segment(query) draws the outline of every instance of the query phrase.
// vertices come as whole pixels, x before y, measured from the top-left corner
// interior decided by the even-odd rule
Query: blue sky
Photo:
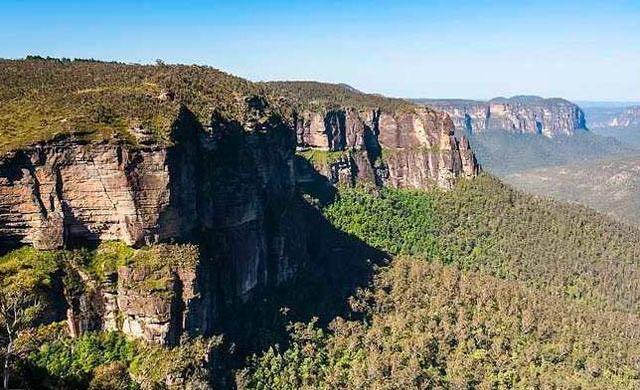
[[[561,1],[384,1],[189,1],[28,1],[0,0],[0,57],[17,58],[30,54],[49,56],[94,58],[130,62],[152,62],[158,58],[171,62],[206,64],[254,80],[298,79],[348,83],[361,90],[405,97],[451,97],[488,98],[499,95],[534,94],[565,97],[576,100],[640,101],[640,1]]]

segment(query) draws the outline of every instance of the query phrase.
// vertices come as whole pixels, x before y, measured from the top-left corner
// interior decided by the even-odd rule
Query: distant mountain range
[[[585,109],[589,119],[589,127],[593,129],[604,128],[615,128],[640,129],[640,105],[635,106],[621,107],[590,107]]]
[[[598,210],[609,214],[627,222],[640,224],[640,155],[634,157],[614,158],[582,164],[577,164],[539,168],[507,175],[501,178],[506,182],[516,187],[537,195],[549,196],[559,200],[584,204]]]
[[[454,99],[436,100],[428,99],[417,99],[413,101],[448,113],[452,119],[457,130],[472,133],[479,133],[494,130],[503,130],[511,133],[522,134],[541,134],[549,138],[561,135],[574,135],[576,131],[586,129],[585,117],[583,111],[576,105],[567,100],[559,98],[546,99],[536,96],[516,96],[509,98],[500,97],[485,101],[481,101]]]

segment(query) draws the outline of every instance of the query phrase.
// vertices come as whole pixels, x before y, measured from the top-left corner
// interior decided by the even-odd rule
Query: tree
[[[12,365],[16,358],[26,354],[27,350],[17,345],[18,338],[38,320],[46,304],[48,290],[50,292],[51,276],[57,268],[58,260],[56,254],[46,251],[38,251],[32,248],[25,247],[14,251],[0,258],[0,355],[3,365],[3,387],[7,390]]]
[[[27,283],[21,283],[17,285],[6,286],[0,289],[0,325],[2,325],[2,331],[0,334],[0,343],[2,347],[3,369],[3,388],[8,390],[11,366],[15,357],[18,356],[20,351],[16,347],[16,340],[22,331],[29,328],[41,312],[42,308],[39,295],[33,289],[29,288]]]

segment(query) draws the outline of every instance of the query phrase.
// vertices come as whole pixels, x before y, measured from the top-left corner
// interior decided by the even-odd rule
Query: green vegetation
[[[301,156],[308,160],[312,165],[318,168],[327,167],[345,157],[349,157],[349,152],[345,151],[327,151],[316,149],[310,149],[303,151],[298,151],[297,155]]]
[[[208,383],[211,378],[207,363],[213,350],[222,344],[222,337],[214,337],[209,339],[197,338],[183,342],[179,348],[168,349],[148,344],[139,344],[138,354],[134,358],[130,368],[131,374],[143,389],[155,389],[171,380],[182,388],[209,389]]]
[[[342,84],[337,84],[323,83],[311,81],[281,81],[265,83],[265,85],[278,92],[287,94],[294,104],[304,109],[319,110],[346,107],[352,107],[358,109],[366,109],[379,108],[386,111],[412,111],[416,109],[416,105],[406,100],[400,99],[389,98],[379,95],[362,93]]]
[[[16,288],[30,290],[45,288],[51,285],[51,276],[58,268],[60,258],[58,253],[54,251],[40,251],[30,247],[23,247],[0,257],[0,288]]]
[[[123,334],[116,332],[99,332],[87,333],[75,339],[67,337],[64,324],[54,324],[38,329],[22,338],[31,351],[22,363],[22,377],[26,380],[24,384],[30,387],[47,388],[136,389],[161,389],[168,388],[170,383],[182,380],[186,384],[206,386],[208,373],[205,362],[209,354],[221,341],[217,338],[206,340],[200,338],[185,342],[180,347],[168,348],[126,338]]]
[[[26,352],[21,346],[18,340],[22,333],[26,332],[41,319],[49,302],[48,293],[51,287],[53,273],[58,269],[58,259],[56,254],[52,252],[42,252],[29,248],[22,248],[0,258],[0,357],[2,361],[3,388],[8,389],[15,361],[23,357]]]
[[[33,57],[25,60],[0,60],[0,153],[36,142],[51,139],[57,135],[75,133],[88,139],[108,139],[117,134],[131,142],[135,142],[128,130],[135,127],[143,127],[154,132],[158,141],[168,141],[172,124],[177,115],[180,105],[185,105],[204,123],[208,123],[215,106],[218,113],[232,119],[244,119],[247,97],[263,93],[262,88],[248,81],[227,74],[209,67],[177,65],[142,65],[102,62],[87,60],[46,59]]]
[[[525,195],[486,175],[473,180],[463,181],[451,192],[434,191],[426,192],[384,189],[378,192],[362,188],[341,188],[336,202],[325,207],[324,212],[333,225],[375,247],[397,256],[388,266],[380,269],[371,286],[358,293],[351,301],[352,312],[361,314],[350,321],[337,318],[326,329],[313,322],[292,325],[290,346],[282,349],[275,346],[253,357],[238,378],[239,387],[255,389],[334,388],[571,388],[630,389],[640,387],[640,367],[636,358],[640,350],[640,286],[630,281],[640,280],[640,231],[583,208]]]
[[[639,385],[640,371],[636,358],[640,352],[640,319],[637,315],[596,310],[582,303],[564,300],[550,300],[547,294],[527,287],[524,283],[504,280],[476,272],[463,272],[453,267],[414,258],[399,257],[377,276],[371,288],[361,293],[351,305],[365,315],[364,321],[347,321],[337,318],[325,332],[313,323],[292,326],[292,344],[284,352],[274,347],[252,359],[238,381],[241,388],[260,389],[305,389],[488,388],[497,389],[520,388],[558,388],[633,389]]]
[[[342,189],[336,202],[325,209],[326,216],[335,226],[390,254],[418,255],[456,265],[462,269],[485,272],[499,277],[525,281],[533,287],[563,292],[576,298],[631,311],[640,310],[640,287],[624,282],[630,278],[640,278],[640,230],[618,223],[591,210],[579,206],[567,205],[523,194],[507,187],[489,176],[482,176],[474,180],[460,182],[455,190],[448,192],[434,191],[430,192],[384,189],[377,193],[361,189]]]
[[[87,387],[91,379],[93,371],[102,366],[117,362],[122,363],[125,367],[131,364],[137,351],[135,342],[127,340],[123,335],[115,332],[93,333],[87,333],[76,339],[72,339],[66,336],[62,326],[60,326],[57,335],[47,335],[50,340],[46,340],[39,345],[34,345],[33,351],[28,355],[27,362],[31,371],[36,372],[40,371],[46,373],[45,378],[37,378],[46,386],[51,388],[58,387]],[[128,381],[126,388],[133,388],[133,381]]]
[[[119,241],[108,241],[100,244],[98,248],[87,256],[88,259],[85,262],[91,274],[98,280],[102,282],[106,281],[107,277],[117,272],[118,267],[127,265],[130,262],[134,255],[135,251],[124,243]]]
[[[80,298],[92,299],[100,283],[116,281],[112,278],[119,267],[126,266],[133,277],[129,278],[126,287],[140,289],[145,293],[172,294],[171,286],[178,268],[184,271],[194,268],[199,256],[198,247],[191,245],[157,245],[135,250],[120,242],[104,242],[92,252],[85,249],[69,251],[41,251],[28,247],[15,250],[0,258],[0,356],[7,364],[4,371],[5,387],[10,383],[19,384],[32,388],[135,388],[152,389],[161,388],[166,378],[188,375],[191,380],[206,383],[207,374],[204,362],[207,356],[202,350],[220,343],[218,339],[202,340],[198,339],[183,343],[178,349],[168,349],[128,340],[120,333],[87,333],[76,339],[69,338],[66,323],[49,323],[56,317],[55,310],[60,311],[64,294],[67,301]]]
[[[382,189],[378,192],[361,188],[341,188],[337,201],[326,208],[324,212],[328,220],[336,227],[341,230],[357,237],[374,247],[394,255],[401,254],[418,254],[427,257],[436,256],[439,252],[436,237],[436,221],[437,217],[434,213],[434,200],[430,195],[422,191]]]

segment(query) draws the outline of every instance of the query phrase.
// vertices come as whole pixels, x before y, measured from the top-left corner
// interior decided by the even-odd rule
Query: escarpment
[[[203,282],[214,287],[202,293],[204,330],[213,325],[219,304],[246,298],[256,289],[287,280],[305,258],[305,253],[293,253],[287,249],[292,238],[286,236],[291,219],[285,219],[288,205],[295,194],[295,175],[293,169],[295,138],[287,124],[271,117],[262,124],[243,124],[214,118],[208,128],[201,126],[190,111],[184,107],[174,124],[170,146],[155,144],[133,146],[117,139],[87,143],[69,137],[6,154],[0,162],[0,244],[4,249],[27,243],[41,249],[53,249],[116,240],[138,247],[166,241],[201,242],[204,249],[201,267]],[[273,266],[286,262],[286,267]],[[141,277],[134,273],[126,277]]]
[[[501,130],[516,133],[540,134],[550,138],[559,135],[573,135],[576,131],[586,129],[585,116],[582,110],[576,105],[564,99],[545,99],[534,96],[517,96],[508,99],[502,98],[496,98],[487,102],[466,100],[438,100],[420,99],[416,101],[449,114],[452,119],[457,130],[462,130],[472,133],[479,133],[491,130]]]
[[[467,141],[455,138],[449,116],[405,102],[398,108],[379,96],[364,105],[346,101],[341,105],[313,107],[277,98],[288,91],[270,87],[264,91],[248,82],[201,67],[139,66],[85,62],[77,64],[9,61],[0,65],[20,76],[2,99],[9,97],[16,107],[2,107],[16,113],[31,109],[39,116],[55,111],[56,118],[43,118],[33,130],[24,123],[1,123],[3,136],[26,131],[25,142],[12,139],[0,156],[0,251],[28,244],[40,249],[78,248],[116,240],[141,250],[131,263],[121,264],[100,280],[79,268],[66,271],[83,288],[65,290],[68,320],[72,335],[91,330],[118,330],[159,343],[175,344],[182,334],[212,334],[218,328],[223,311],[290,280],[310,264],[320,269],[324,256],[334,256],[341,243],[326,239],[317,227],[320,217],[311,217],[301,189],[309,181],[324,180],[332,184],[369,184],[412,188],[451,187],[458,178],[475,176],[479,168]],[[166,260],[183,256],[161,251],[153,255],[163,260],[150,262],[142,255],[166,243],[195,244],[200,250],[190,263]],[[40,92],[51,107],[44,114],[37,102],[21,100],[29,86],[20,84],[31,74],[43,78]],[[352,99],[371,99],[356,91],[348,91]],[[75,98],[85,111],[74,111]],[[79,81],[71,76],[81,69]]]
[[[471,177],[477,174],[478,166],[470,150],[466,139],[458,140],[453,134],[453,126],[447,115],[424,109],[390,112],[375,108],[359,110],[347,107],[327,110],[323,112],[307,111],[296,118],[297,147],[300,154],[310,159],[318,170],[334,183],[352,184],[363,180],[399,188],[429,188],[433,187],[450,188],[458,177]]]
[[[313,166],[333,183],[352,184],[364,181],[400,188],[451,188],[459,177],[473,177],[478,173],[479,167],[466,139],[457,139],[453,132],[454,126],[448,115],[398,99],[381,100],[379,96],[367,95],[339,85],[330,85],[308,82],[277,82],[276,86],[292,94],[298,102],[298,113],[294,118],[298,153],[309,160]]]
[[[632,129],[634,130],[640,128],[640,106],[631,106],[629,107],[614,108],[592,107],[588,109],[589,119],[589,125],[595,129],[619,128],[622,129]]]

